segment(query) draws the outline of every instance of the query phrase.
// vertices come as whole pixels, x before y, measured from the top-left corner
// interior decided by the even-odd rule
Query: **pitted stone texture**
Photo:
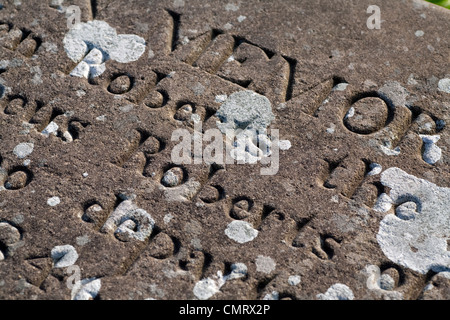
[[[435,185],[424,184],[419,199],[436,188],[449,188],[449,118],[448,71],[440,58],[448,55],[449,39],[441,31],[450,29],[449,11],[421,1],[376,1],[381,10],[381,31],[365,27],[369,1],[342,0],[330,9],[321,1],[266,1],[174,0],[20,1],[1,1],[0,22],[0,222],[14,227],[10,244],[0,243],[0,299],[67,299],[76,298],[115,299],[283,299],[351,298],[357,299],[427,299],[447,296],[448,283],[440,276],[417,271],[421,258],[407,264],[396,254],[405,246],[405,258],[426,255],[437,263],[420,266],[432,273],[446,262],[434,259],[434,253],[443,253],[445,237],[438,237],[438,243],[430,252],[424,244],[443,227],[427,227],[425,202],[396,198],[381,173],[396,168]],[[195,160],[208,146],[207,129],[216,129],[220,141],[226,137],[217,127],[252,128],[267,134],[270,151],[257,145],[263,135],[239,145],[258,161],[243,164],[208,161],[177,164],[170,158],[179,141],[172,140],[172,133],[179,128],[194,136],[188,158]],[[50,252],[56,245],[74,245],[79,256],[73,265],[54,269]],[[81,7],[80,29],[67,27],[68,5]],[[261,160],[275,159],[274,148],[279,147],[277,174],[261,176],[260,171],[269,165]],[[80,267],[80,286],[72,291],[67,286],[69,271]],[[441,148],[441,158],[432,164],[423,159],[435,148]],[[13,151],[21,143],[33,143],[33,152],[27,154]],[[401,233],[415,224],[408,231],[431,231],[415,240]],[[427,148],[420,135],[441,138]],[[357,105],[368,99],[378,102],[373,109]],[[164,174],[170,169],[182,165],[183,175]],[[46,201],[58,196],[60,203],[51,207]],[[272,139],[272,130],[279,130],[279,141]],[[434,206],[433,218],[439,219],[439,206]],[[444,207],[445,198],[434,201]],[[417,180],[405,178],[412,187]]]

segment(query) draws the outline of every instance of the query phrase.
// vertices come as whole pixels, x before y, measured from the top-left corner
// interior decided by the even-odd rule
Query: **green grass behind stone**
[[[448,9],[450,9],[450,0],[427,0],[427,1],[444,7]]]

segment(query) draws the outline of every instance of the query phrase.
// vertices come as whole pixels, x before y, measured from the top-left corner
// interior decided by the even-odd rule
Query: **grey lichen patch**
[[[91,241],[88,235],[82,235],[84,236],[80,236],[76,238],[76,241],[77,245],[82,246],[86,245],[87,244]]]
[[[388,81],[385,85],[378,90],[378,94],[387,101],[389,106],[394,108],[396,107],[405,106],[408,104],[409,92],[397,82],[393,81]]]
[[[321,293],[316,296],[318,300],[352,300],[354,299],[354,295],[351,289],[347,286],[343,284],[338,283],[333,285],[324,293]]]
[[[42,76],[42,71],[39,66],[34,66],[30,68],[30,72],[33,76],[32,80],[31,80],[33,84],[38,85],[43,83]]]
[[[245,243],[254,240],[258,234],[258,230],[254,229],[251,224],[245,221],[236,220],[229,223],[224,233],[231,239],[239,243]]]
[[[74,70],[72,75],[82,77],[94,77],[103,73],[105,69],[104,62],[111,59],[121,63],[126,63],[138,60],[146,50],[146,43],[144,39],[136,35],[128,34],[117,35],[116,30],[103,21],[95,20],[84,23],[79,23],[69,30],[63,41],[65,50],[69,58],[73,61],[79,63]]]
[[[228,11],[235,11],[239,10],[240,6],[237,4],[231,3],[227,3],[225,6],[225,10]]]
[[[275,119],[270,101],[264,96],[250,90],[234,92],[229,96],[216,96],[216,102],[224,101],[221,106],[216,115],[219,120],[216,124],[220,131],[225,134],[227,147],[230,152],[230,156],[239,163],[248,163],[252,164],[270,156],[272,153],[272,143],[275,139],[267,134],[267,129],[271,122]],[[283,140],[282,147],[286,150],[290,148],[290,142]],[[277,141],[276,149],[280,147]]]
[[[256,266],[258,272],[260,272],[268,274],[274,271],[276,266],[276,263],[271,257],[267,256],[260,255],[256,258],[255,262]]]
[[[377,240],[384,254],[393,262],[423,274],[430,270],[437,272],[450,270],[450,253],[447,249],[450,232],[450,217],[449,213],[450,203],[450,188],[440,187],[426,180],[410,175],[398,168],[390,168],[381,174],[381,184],[391,189],[389,196],[393,204],[398,206],[396,214],[391,213],[385,216],[381,222],[377,236]]]
[[[18,229],[6,222],[1,222],[0,225],[0,242],[2,246],[7,247],[12,245],[20,241],[21,235]]]
[[[32,143],[20,143],[14,148],[13,153],[20,159],[22,159],[26,157],[32,153],[34,148],[34,144]]]
[[[162,184],[167,187],[174,187],[178,185],[182,182],[184,174],[182,168],[176,167],[174,167],[165,172],[161,181]]]
[[[249,90],[232,93],[225,101],[215,115],[221,120],[217,124],[218,127],[224,135],[228,130],[250,130],[265,131],[275,117],[273,113],[270,101],[265,97]]]
[[[70,245],[65,245],[61,246],[58,246],[54,247],[51,251],[51,258],[53,259],[54,267],[57,268],[62,268],[67,267],[72,265],[76,262],[78,258],[78,254],[74,247]]]

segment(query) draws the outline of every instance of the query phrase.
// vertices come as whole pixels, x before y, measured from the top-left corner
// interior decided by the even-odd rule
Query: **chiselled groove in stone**
[[[370,91],[355,94],[351,100],[350,106],[346,108],[346,113],[343,120],[345,127],[350,131],[358,134],[365,135],[371,134],[376,132],[387,126],[394,119],[394,112],[387,102],[375,92]]]
[[[399,137],[396,142],[397,143],[394,143],[393,147],[397,147],[405,137],[412,128],[414,124],[422,112],[423,111],[419,108],[413,107],[409,107],[408,110],[410,111],[409,116],[409,121],[407,121],[407,125],[403,126],[400,127],[399,133]]]
[[[346,158],[338,162],[328,162],[329,166],[329,176],[324,183],[324,187],[328,189],[334,189],[343,195],[348,198],[352,198],[358,188],[361,187],[368,172],[368,168],[369,164],[367,160],[363,160],[350,158],[346,157]]]
[[[27,168],[23,166],[15,166],[8,171],[3,170],[5,169],[0,168],[0,186],[4,186],[8,190],[18,190],[26,187],[33,179],[33,175],[32,171]]]
[[[196,50],[192,50],[191,57],[190,59],[191,61],[190,65],[195,65],[198,60],[202,55],[204,53],[210,48],[214,41],[219,35],[223,34],[223,31],[214,29],[202,36],[198,37],[198,39],[194,39],[198,42]],[[189,63],[189,60],[184,62]],[[207,41],[204,41],[206,37]]]
[[[158,138],[145,131],[140,129],[133,130],[131,137],[128,140],[128,144],[125,148],[126,152],[121,155],[111,162],[114,164],[125,169],[133,169],[145,176],[151,176],[146,170],[151,161],[152,156],[162,151],[165,147],[165,143]]]
[[[337,76],[334,76],[329,79],[324,81],[314,88],[314,91],[317,87],[320,90],[314,94],[317,94],[315,102],[316,104],[312,112],[311,109],[309,114],[317,118],[321,109],[321,106],[327,104],[329,100],[332,96],[335,88],[339,85],[346,84],[345,80]]]
[[[285,99],[286,102],[290,100],[291,100],[295,83],[295,73],[297,64],[296,60],[286,56],[282,56],[289,64],[289,76]]]
[[[206,52],[208,51],[208,50],[214,42],[214,40],[220,35],[224,33],[220,30],[213,29],[213,30],[209,32],[205,35],[208,39],[208,40],[204,45],[199,48],[199,52],[195,55],[195,58],[190,58],[194,60],[191,64],[195,66],[200,57]]]
[[[212,35],[213,38],[208,46],[193,65],[194,66],[199,68],[212,74],[216,74],[217,72],[227,59],[232,55],[236,40],[231,35],[219,32],[217,35]]]
[[[310,223],[311,219],[309,218],[302,218],[297,221],[295,221],[289,231],[286,235],[286,243],[287,243],[293,247],[302,247],[300,240],[301,235],[301,231]]]
[[[30,123],[35,125],[35,129],[40,132],[43,130],[57,117],[64,114],[61,110],[57,108],[53,108],[48,105],[44,106],[38,110],[36,112],[30,120]]]
[[[118,74],[113,75],[107,89],[109,93],[115,94],[117,95],[126,93],[132,90],[134,86],[135,78],[127,74],[122,73],[118,73]]]
[[[2,39],[2,46],[13,51],[17,51],[29,59],[37,51],[42,43],[42,39],[36,35],[34,35],[32,31],[25,28],[19,28],[15,27],[12,23],[0,23],[0,36]]]
[[[209,166],[209,171],[208,175],[205,179],[205,181],[201,181],[201,186],[195,193],[192,197],[192,199],[198,198],[196,197],[202,198],[202,196],[201,195],[205,188],[209,187],[213,188],[213,189],[216,194],[214,197],[214,200],[209,200],[203,201],[207,203],[211,203],[215,202],[224,198],[225,194],[225,193],[224,189],[220,186],[215,185],[211,186],[211,182],[213,178],[219,171],[224,169],[223,165],[218,165],[214,163]]]
[[[360,181],[355,188],[353,193],[351,194],[350,198],[354,198],[353,197],[359,188],[361,188],[365,182],[367,176],[370,171],[370,166],[372,162],[370,160],[366,159],[360,159],[359,161],[363,163],[363,166],[360,166],[364,168],[364,170],[363,171],[361,170],[363,173]]]
[[[301,111],[311,116],[317,116],[317,111],[322,103],[324,102],[332,90],[334,83],[334,79],[328,79],[316,85],[307,91],[291,100],[299,101],[300,111]]]
[[[172,23],[173,27],[172,26],[171,45],[171,51],[173,52],[177,48],[179,41],[179,35],[181,19],[181,15],[171,10],[166,10],[169,14],[172,19]]]
[[[234,83],[244,88],[248,88],[252,85],[252,90],[262,94],[270,96],[275,95],[276,102],[285,102],[292,98],[295,82],[296,60],[255,44],[252,42],[242,37],[227,34],[220,30],[213,29],[213,30],[185,43],[181,47],[177,46],[175,55],[177,59],[206,71],[223,79]],[[253,65],[264,63],[267,69],[260,74],[252,74],[244,76],[246,70],[253,70]],[[274,82],[278,84],[275,88],[269,84]],[[229,74],[228,66],[231,66],[231,74]],[[242,57],[250,53],[249,57]],[[174,15],[171,14],[173,20],[175,21]],[[176,45],[181,41],[178,38]],[[260,53],[256,52],[260,49]],[[238,57],[234,57],[237,53]]]
[[[252,42],[245,38],[241,37],[235,37],[236,41],[236,43],[235,47],[233,51],[235,51],[241,44],[246,43],[253,46],[257,47],[263,51],[269,60],[273,58],[275,56],[276,52],[256,44],[253,42]]]
[[[121,167],[130,159],[132,155],[136,152],[140,145],[142,145],[148,137],[149,136],[147,133],[139,131],[140,130],[133,130],[131,138],[129,140],[129,145],[126,147],[127,151],[115,162],[113,163]]]
[[[324,260],[328,260],[332,259],[335,253],[335,250],[341,241],[341,240],[334,237],[330,235],[326,235],[320,234],[318,239],[317,240],[317,245],[312,248],[312,252],[319,258]]]
[[[7,100],[5,107],[3,111],[5,114],[12,115],[20,115],[26,108],[28,102],[27,98],[21,95],[10,95],[12,96],[8,96],[6,102]]]
[[[97,14],[97,0],[89,0],[89,4],[90,10],[91,19],[94,20],[96,18]]]

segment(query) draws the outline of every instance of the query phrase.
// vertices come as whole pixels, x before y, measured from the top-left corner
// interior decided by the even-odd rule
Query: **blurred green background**
[[[427,1],[444,7],[450,9],[450,0],[427,0]]]

